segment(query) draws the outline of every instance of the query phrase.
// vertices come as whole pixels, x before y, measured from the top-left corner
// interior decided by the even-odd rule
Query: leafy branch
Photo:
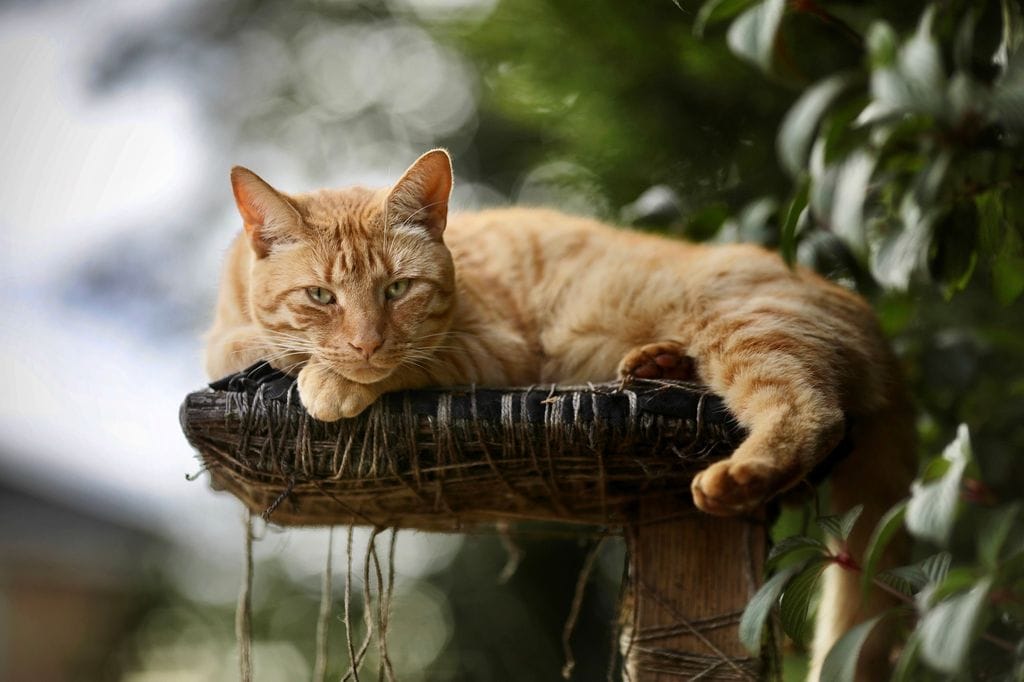
[[[878,572],[882,556],[899,529],[905,529],[912,537],[948,548],[957,522],[972,499],[965,474],[974,468],[968,431],[962,426],[957,437],[913,485],[911,497],[892,508],[877,524],[862,558],[851,556],[847,541],[863,510],[859,505],[841,516],[818,517],[817,524],[832,546],[813,536],[799,535],[786,538],[773,548],[766,563],[771,568],[790,563],[771,577],[751,600],[743,616],[740,629],[741,640],[753,652],[758,652],[770,615],[776,607],[783,631],[796,642],[803,642],[810,628],[810,599],[825,567],[832,564],[861,575],[866,594],[878,589],[901,604],[853,628],[835,644],[824,664],[822,678],[842,682],[854,679],[857,658],[873,628],[888,618],[912,616],[913,623],[895,679],[903,679],[920,665],[939,674],[960,674],[968,670],[972,654],[983,640],[1002,652],[1006,666],[1024,670],[1024,617],[1020,592],[1024,582],[1024,526],[1019,502],[991,507],[992,521],[978,539],[974,565],[953,565],[953,556],[946,548],[919,562]],[[1021,638],[1016,643],[985,628],[998,622]]]

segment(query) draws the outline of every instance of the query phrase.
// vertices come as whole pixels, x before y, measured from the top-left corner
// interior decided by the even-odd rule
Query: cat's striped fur
[[[210,376],[221,376],[265,357],[297,374],[301,399],[312,415],[328,421],[357,414],[385,391],[432,385],[508,385],[609,380],[633,366],[644,350],[674,348],[694,360],[699,378],[721,396],[750,435],[731,457],[710,466],[692,481],[696,506],[712,514],[739,514],[796,485],[839,442],[848,423],[855,451],[836,471],[832,498],[838,510],[863,502],[867,510],[852,539],[853,552],[863,547],[875,519],[907,490],[914,462],[912,417],[896,364],[869,306],[860,297],[806,270],[788,268],[777,255],[750,245],[708,246],[621,230],[547,209],[513,208],[447,217],[452,168],[446,152],[436,150],[421,157],[391,190],[344,189],[285,196],[245,169],[233,170],[233,187],[246,227],[230,251],[205,358]],[[855,575],[829,567],[815,642],[815,669],[832,641],[863,614]],[[336,297],[327,306],[312,299],[307,288],[318,287]],[[389,284],[410,280],[402,296],[387,298]]]

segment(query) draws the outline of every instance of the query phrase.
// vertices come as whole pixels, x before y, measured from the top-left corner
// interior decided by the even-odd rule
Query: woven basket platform
[[[214,488],[230,491],[254,511],[281,525],[354,524],[452,531],[499,520],[532,519],[607,525],[625,524],[637,499],[662,494],[688,499],[690,478],[712,461],[728,455],[744,436],[716,396],[693,384],[639,381],[622,390],[617,383],[587,386],[413,391],[386,395],[357,418],[326,423],[312,419],[300,405],[292,379],[260,365],[187,396],[179,414],[184,432],[200,456]]]

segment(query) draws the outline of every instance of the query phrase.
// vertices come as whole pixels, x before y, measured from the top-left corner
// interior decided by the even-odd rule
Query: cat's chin
[[[346,378],[356,383],[363,384],[373,384],[381,381],[390,376],[394,368],[381,368],[369,366],[369,367],[346,368],[344,371],[338,372]]]

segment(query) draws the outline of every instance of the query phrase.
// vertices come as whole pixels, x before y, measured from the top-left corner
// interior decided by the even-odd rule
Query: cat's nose
[[[348,342],[350,346],[361,354],[365,359],[369,360],[372,355],[380,348],[383,343],[383,337],[378,334],[373,334],[359,337],[351,340]]]

